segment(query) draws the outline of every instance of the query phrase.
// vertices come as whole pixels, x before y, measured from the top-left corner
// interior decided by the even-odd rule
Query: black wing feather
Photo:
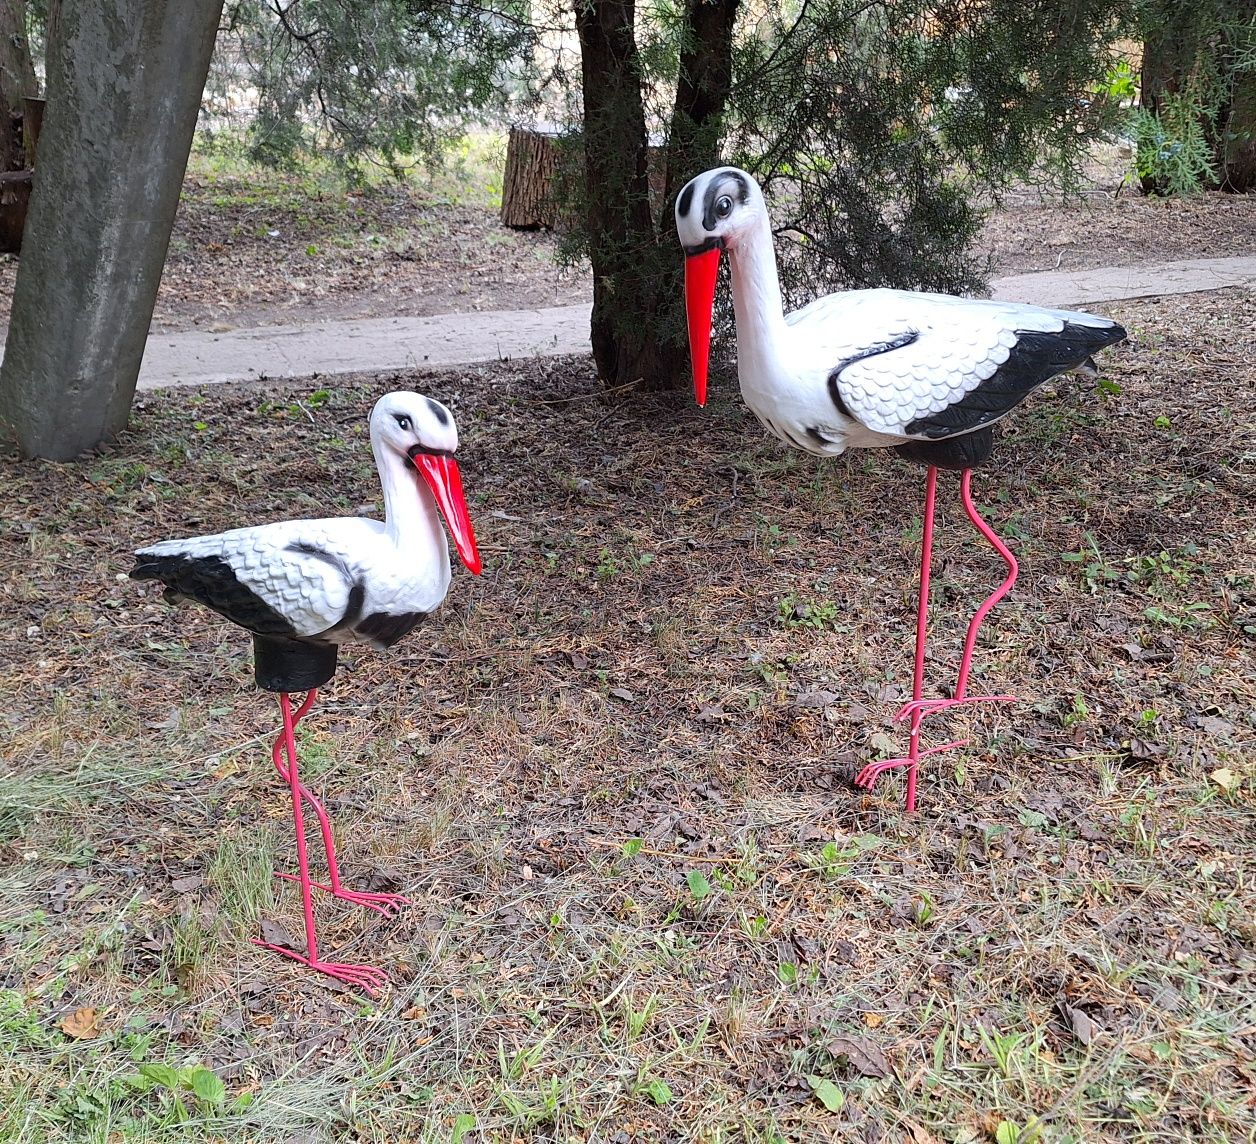
[[[294,637],[296,633],[291,623],[237,579],[230,565],[218,555],[201,556],[140,554],[129,577],[139,580],[157,580],[165,585],[165,597],[172,603],[189,600],[202,604],[249,631],[263,635]]]
[[[420,612],[398,614],[374,613],[363,618],[354,625],[354,631],[374,643],[386,648],[391,647],[403,638],[426,618],[427,613]]]
[[[1125,339],[1127,332],[1119,325],[1092,327],[1067,322],[1058,334],[1035,331],[1017,331],[1017,341],[1005,363],[988,379],[962,399],[938,413],[915,419],[906,426],[906,433],[936,440],[970,432],[996,421],[1022,401],[1028,394],[1051,378],[1087,363],[1091,353]]]

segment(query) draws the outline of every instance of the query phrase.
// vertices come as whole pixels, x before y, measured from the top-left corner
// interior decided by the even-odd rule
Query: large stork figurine
[[[341,881],[329,817],[321,804],[299,777],[294,729],[314,704],[318,689],[334,675],[340,644],[359,641],[384,650],[403,638],[445,599],[451,576],[448,548],[439,517],[443,513],[462,561],[478,575],[481,563],[454,455],[459,440],[452,414],[437,401],[409,392],[393,392],[379,399],[370,417],[370,438],[382,485],[385,519],[337,518],[287,521],[151,545],[137,552],[132,578],[160,580],[170,603],[192,601],[205,605],[253,634],[256,684],[278,694],[284,728],[272,747],[273,764],[290,789],[299,873],[277,875],[300,883],[305,924],[305,953],[259,941],[262,946],[372,994],[388,980],[375,966],[325,961],[319,954],[312,899],[314,888],[389,916],[408,901],[402,895],[348,890]],[[302,803],[311,807],[320,825],[329,872],[326,884],[310,879]],[[290,693],[305,691],[305,698],[294,714]]]
[[[697,176],[681,190],[674,209],[678,233],[685,255],[685,293],[695,393],[699,405],[705,404],[712,306],[721,251],[729,255],[737,339],[738,378],[744,400],[767,430],[788,445],[822,457],[837,456],[850,447],[890,447],[927,467],[913,694],[895,718],[910,719],[910,748],[905,757],[871,763],[854,780],[870,790],[880,774],[899,766],[907,769],[906,809],[915,809],[919,758],[960,745],[953,742],[920,750],[921,723],[926,716],[958,704],[1014,699],[1008,695],[974,696],[967,692],[973,650],[980,625],[991,608],[1013,587],[1017,574],[1016,559],[978,512],[971,495],[971,472],[990,458],[993,425],[1045,381],[1070,370],[1094,370],[1091,354],[1125,338],[1123,327],[1105,317],[1026,305],[886,289],[855,290],[823,296],[797,311],[784,315],[769,217],[759,185],[747,172],[726,166]],[[1007,578],[978,608],[969,625],[952,697],[924,699],[923,684],[937,469],[961,470],[960,495],[968,518],[1007,563]]]

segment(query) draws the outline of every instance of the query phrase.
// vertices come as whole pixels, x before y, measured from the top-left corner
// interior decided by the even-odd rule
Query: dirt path
[[[581,304],[533,310],[510,310],[404,318],[365,319],[217,332],[154,333],[149,340],[139,384],[142,390],[233,381],[347,374],[361,371],[430,368],[514,359],[589,353],[589,306]],[[1256,256],[1161,263],[1142,267],[1108,267],[1095,270],[1030,274],[998,279],[992,284],[995,298],[1064,307],[1078,307],[1137,298],[1201,292],[1256,283]]]

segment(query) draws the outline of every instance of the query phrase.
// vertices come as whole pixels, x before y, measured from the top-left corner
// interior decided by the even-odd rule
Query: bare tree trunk
[[[1230,95],[1218,118],[1220,123],[1218,165],[1222,190],[1238,193],[1245,193],[1256,189],[1256,70],[1251,68],[1233,72]]]
[[[23,114],[23,98],[38,96],[39,92],[26,32],[25,0],[0,0],[0,171],[20,170],[26,163],[20,131],[13,121]]]
[[[724,113],[732,84],[732,40],[740,0],[689,0],[686,12],[687,28],[680,57],[676,96],[670,124],[665,193],[669,206],[684,183],[718,163]]]
[[[1144,40],[1141,82],[1140,106],[1153,113],[1159,112],[1165,97],[1195,90],[1224,92],[1219,105],[1209,105],[1201,119],[1220,187],[1226,191],[1245,192],[1256,188],[1256,71],[1239,66],[1251,49],[1250,30],[1256,11],[1254,0],[1224,0],[1200,10],[1196,6],[1167,0],[1149,9],[1156,17]],[[1164,190],[1150,174],[1141,178],[1143,189],[1151,194]]]
[[[0,374],[0,422],[26,455],[68,460],[112,437],[125,426],[134,393],[223,1],[184,5],[158,0],[102,0],[92,4],[65,4],[49,15],[48,100],[23,255],[16,285],[6,351]]]
[[[659,273],[661,251],[650,210],[645,118],[641,94],[641,69],[634,36],[635,6],[632,0],[581,0],[576,9],[576,22],[581,46],[584,108],[583,131],[586,180],[586,224],[595,286],[591,332],[594,356],[602,381],[610,387],[633,385],[649,390],[674,386],[683,360],[678,344],[660,335],[658,317],[668,305]]]
[[[635,7],[632,0],[581,0],[575,13],[582,52],[587,229],[594,282],[592,341],[600,376],[607,385],[659,389],[674,388],[684,377],[685,356],[681,285],[681,255],[675,238],[671,209],[679,184],[716,162],[723,115],[731,86],[733,25],[739,0],[688,0],[679,81],[664,169],[654,191],[661,208],[657,226],[651,212],[650,162],[641,92],[641,69],[634,36]]]

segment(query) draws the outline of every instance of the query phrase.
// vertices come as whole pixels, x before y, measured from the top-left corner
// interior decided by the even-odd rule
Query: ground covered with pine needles
[[[973,687],[1021,699],[935,716],[925,736],[970,742],[928,763],[918,815],[903,816],[901,778],[856,792],[851,775],[906,745],[891,716],[909,685],[922,472],[886,452],[857,452],[826,464],[784,452],[750,421],[727,380],[703,412],[685,394],[605,404],[585,359],[144,396],[127,433],[99,456],[71,466],[0,461],[7,508],[0,521],[4,762],[0,763],[0,1138],[34,1144],[159,1140],[313,1142],[996,1141],[1250,1141],[1256,1131],[1256,723],[1252,364],[1256,357],[1256,296],[1233,291],[1109,307],[1132,338],[1104,356],[1102,379],[1057,381],[1012,415],[976,494],[1023,562],[1019,585],[985,625]],[[148,540],[294,516],[378,511],[364,418],[378,393],[404,386],[446,400],[460,420],[464,477],[487,565],[478,581],[459,568],[445,609],[389,655],[350,652],[301,736],[306,771],[335,816],[351,886],[405,891],[415,904],[392,922],[335,904],[319,907],[329,949],[388,968],[393,987],[374,1003],[254,948],[250,937],[300,933],[298,896],[270,875],[294,862],[288,803],[266,757],[275,704],[252,686],[248,638],[204,610],[172,610],[126,576],[131,548]],[[1002,568],[967,528],[947,479],[937,553],[931,687],[951,682],[966,617]]]

